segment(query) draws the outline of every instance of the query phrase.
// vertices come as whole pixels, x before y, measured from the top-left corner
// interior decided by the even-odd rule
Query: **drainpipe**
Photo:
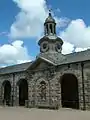
[[[85,91],[84,78],[84,70],[83,72],[84,67],[84,63],[81,63],[81,67],[82,75],[82,84],[83,96],[83,110],[86,110],[85,97]]]

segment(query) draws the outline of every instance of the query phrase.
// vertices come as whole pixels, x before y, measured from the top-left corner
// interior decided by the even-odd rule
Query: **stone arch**
[[[1,87],[2,91],[3,96],[2,94],[3,98],[2,97],[3,100],[3,104],[10,105],[11,97],[11,85],[10,81],[6,80],[2,83],[2,89]]]
[[[18,88],[17,89],[18,93],[17,91],[19,101],[18,101],[20,106],[25,106],[25,101],[28,100],[28,83],[26,79],[21,79],[17,82],[17,86]]]
[[[78,87],[78,80],[76,76],[74,74],[70,73],[66,73],[62,75],[60,80],[61,86],[61,101],[62,107],[70,108],[79,109],[79,102]]]

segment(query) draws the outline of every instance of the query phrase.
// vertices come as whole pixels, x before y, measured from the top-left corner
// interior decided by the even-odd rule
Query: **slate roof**
[[[0,68],[0,74],[6,74],[10,73],[19,72],[27,70],[28,66],[29,68],[30,66],[32,63],[33,62],[29,62],[25,63],[15,65],[9,66],[8,66],[4,68]]]
[[[90,49],[88,49],[88,50],[80,52],[70,53],[72,54],[63,55],[60,53],[53,53],[55,54],[51,53],[49,54],[50,53],[47,54],[42,55],[44,54],[40,55],[40,57],[44,57],[52,62],[57,65],[60,65],[65,64],[78,62],[90,60]]]
[[[50,15],[46,18],[45,23],[50,23],[48,22],[53,23],[51,22],[55,23],[55,19],[52,17],[51,13],[48,14]]]
[[[89,61],[90,59],[90,49],[80,52],[77,52],[65,55],[65,60],[61,62],[63,63],[59,63],[59,64],[63,64],[72,63],[84,61]]]
[[[84,61],[90,60],[90,49],[88,49],[88,50],[80,52],[68,54],[67,55],[63,55],[60,53],[51,53],[41,54],[37,57],[36,62],[38,58],[39,58],[48,62],[52,64],[53,65],[57,65],[55,66],[60,65],[72,63]],[[4,68],[0,68],[0,73],[1,75],[4,74],[12,73],[17,72],[21,72],[26,70],[33,64],[34,64],[35,61],[31,62],[29,62],[21,64],[13,65],[14,66],[9,66]]]

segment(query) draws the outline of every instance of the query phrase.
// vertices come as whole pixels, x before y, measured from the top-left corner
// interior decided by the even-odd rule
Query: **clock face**
[[[42,43],[41,44],[41,52],[46,52],[49,48],[48,42],[46,41]]]
[[[56,43],[56,46],[55,47],[57,52],[61,52],[62,47],[60,43]]]

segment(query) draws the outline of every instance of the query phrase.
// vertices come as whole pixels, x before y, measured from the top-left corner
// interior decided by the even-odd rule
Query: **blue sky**
[[[58,0],[60,1],[56,0],[55,1],[53,0],[48,0],[49,2],[47,3],[51,4],[54,9],[55,9],[59,8],[61,11],[61,13],[59,13],[59,16],[62,16],[67,17],[71,19],[83,18],[85,20],[86,24],[90,24],[90,19],[89,21],[90,15],[89,13],[90,7],[89,8],[90,0]]]
[[[49,11],[44,8],[45,7],[51,6],[52,10],[56,19],[57,16],[59,22],[60,18],[62,18],[62,20],[61,24],[65,24],[63,31],[61,31],[60,25],[58,28],[58,35],[62,36],[62,38],[68,43],[64,45],[64,47],[68,47],[70,44],[71,49],[68,51],[73,52],[72,47],[77,47],[78,50],[85,49],[89,47],[87,44],[88,43],[90,35],[89,37],[89,35],[90,29],[89,31],[90,21],[90,12],[89,14],[90,8],[90,0],[47,0],[46,4],[45,1],[46,0],[40,0],[42,1],[41,3],[37,5],[37,1],[39,0],[34,0],[32,5],[31,0],[21,0],[21,3],[20,0],[0,0],[0,53],[3,54],[2,57],[1,61],[0,59],[0,64],[10,64],[10,62],[9,57],[13,60],[11,62],[11,65],[13,63],[17,63],[19,62],[15,62],[20,59],[17,55],[17,59],[12,58],[12,54],[6,53],[11,51],[6,48],[5,49],[5,45],[9,45],[15,42],[16,41],[23,41],[23,45],[19,43],[19,47],[21,47],[20,51],[18,52],[22,52],[23,48],[24,48],[28,49],[25,51],[24,52],[22,59],[22,61],[27,61],[30,59],[32,60],[39,52],[39,47],[37,43],[39,38],[40,38],[40,35],[42,35],[41,31],[43,31],[42,24],[43,23],[45,18],[47,15],[47,11]],[[38,34],[36,34],[36,31],[33,34],[30,30],[30,36],[28,35],[29,33],[28,33],[25,35],[22,34],[26,32],[26,27],[23,27],[26,25],[25,20],[26,22],[32,19],[31,18],[31,16],[29,19],[22,15],[21,16],[22,11],[27,12],[28,17],[30,14],[32,17],[34,13],[31,15],[31,11],[34,11],[36,16],[33,17],[33,20],[35,17],[38,22],[35,22],[40,25],[38,25],[36,30],[37,30]],[[78,29],[80,29],[79,28],[84,30],[79,34],[85,33],[85,38],[81,41],[81,40],[83,36],[81,38],[80,36],[76,39],[80,39],[80,42],[78,42],[76,43],[73,37],[75,36],[72,34],[78,34],[74,31]],[[40,11],[33,5],[34,3],[35,1],[35,5],[40,6]],[[19,29],[15,31],[10,27],[16,28],[14,29],[18,28]],[[86,44],[83,47],[81,44],[82,42]],[[73,40],[68,41],[69,37],[73,38],[71,39]],[[34,25],[32,21],[28,24],[31,24],[31,22],[34,27]],[[67,17],[66,24],[64,22],[65,20]],[[75,28],[75,24],[77,27],[78,28]],[[21,30],[20,28],[22,27],[22,31],[19,30]],[[85,43],[85,40],[86,38],[86,40],[87,43]],[[39,20],[40,16],[42,18]],[[6,50],[6,52],[2,52],[5,50]],[[12,47],[10,46],[6,46],[7,47]],[[28,6],[27,8],[27,4],[28,2]],[[6,55],[7,57],[3,56]],[[45,13],[44,14],[44,15],[41,14]],[[88,38],[86,36],[87,34]],[[28,52],[26,53],[25,53],[26,51]],[[27,57],[26,58],[26,59],[23,58]],[[16,34],[18,33],[19,35]],[[4,58],[4,63],[3,61]],[[36,12],[37,10],[37,14]],[[18,14],[18,18],[17,16]],[[69,19],[69,23],[68,21]],[[9,34],[9,38],[8,36]],[[14,62],[12,62],[13,61],[14,60]]]

